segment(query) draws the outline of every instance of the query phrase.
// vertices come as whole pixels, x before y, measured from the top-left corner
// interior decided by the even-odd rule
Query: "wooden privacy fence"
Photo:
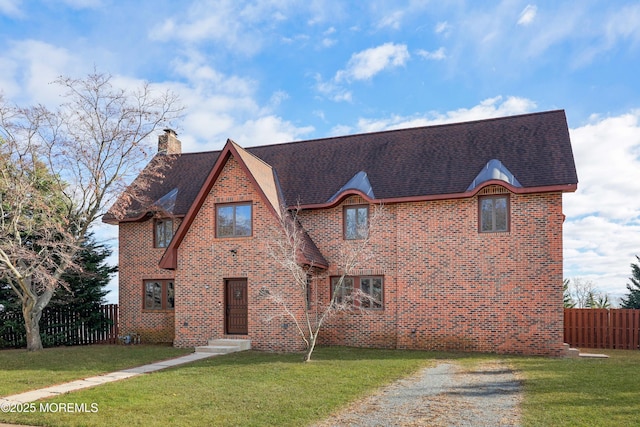
[[[640,344],[640,310],[628,309],[574,309],[564,308],[564,342],[569,344],[573,347],[581,348],[638,349]]]
[[[63,308],[45,308],[40,323],[40,330],[44,346],[103,344],[118,344],[118,304],[113,304],[101,305],[97,312],[85,313],[76,312]],[[0,313],[0,348],[16,348],[25,347],[26,340],[24,328],[24,321],[20,312]]]

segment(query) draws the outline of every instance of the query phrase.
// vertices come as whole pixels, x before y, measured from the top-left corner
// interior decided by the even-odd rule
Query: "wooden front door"
[[[248,308],[247,283],[247,279],[227,279],[225,282],[225,295],[226,307],[225,326],[226,334],[231,334],[248,335]]]

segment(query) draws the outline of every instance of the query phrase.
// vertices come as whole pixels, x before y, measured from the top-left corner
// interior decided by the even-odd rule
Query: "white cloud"
[[[87,9],[96,8],[102,5],[102,0],[63,0],[63,4],[64,3],[71,7],[75,9]]]
[[[579,178],[578,191],[564,196],[564,211],[567,216],[565,223],[565,269],[568,277],[582,277],[594,281],[601,290],[619,296],[626,294],[625,284],[630,274],[629,264],[636,261],[634,255],[640,255],[640,200],[636,196],[640,191],[640,111],[636,110],[619,116],[602,118],[594,117],[590,123],[571,129],[572,144]]]
[[[391,13],[386,14],[378,23],[378,28],[383,28],[387,27],[396,30],[400,29],[405,12],[400,10],[398,10]]]
[[[439,35],[448,36],[450,33],[452,28],[450,24],[446,21],[442,21],[444,22],[438,22],[435,27],[434,30],[436,34],[441,34]]]
[[[521,13],[519,19],[516,24],[526,26],[533,22],[536,16],[537,12],[537,6],[533,5],[527,5]]]
[[[425,59],[430,60],[442,60],[446,58],[445,47],[441,47],[435,51],[428,51],[421,49],[416,52],[419,56]]]
[[[410,116],[404,116],[394,115],[390,117],[373,119],[359,118],[356,127],[341,125],[334,128],[331,133],[336,136],[338,130],[343,133],[360,133],[373,132],[385,130],[453,123],[529,113],[536,108],[536,103],[526,98],[508,97],[504,99],[500,96],[484,100],[477,105],[470,108],[462,108],[444,113],[432,111],[420,115]]]
[[[3,15],[11,17],[22,17],[23,13],[20,7],[22,3],[22,0],[0,0],[0,15]]]
[[[56,85],[49,84],[61,76],[77,76],[85,70],[90,71],[82,61],[67,50],[41,41],[33,40],[25,40],[12,43],[7,51],[0,53],[0,60],[3,70],[0,80],[4,94],[18,104],[27,104],[40,103],[50,107],[58,105],[60,100],[61,89]]]
[[[377,74],[387,69],[400,66],[404,66],[410,56],[407,49],[407,46],[403,44],[385,43],[385,44],[353,54],[350,59],[345,70],[341,70],[336,73],[335,79],[337,82],[357,80],[366,80],[370,79]]]
[[[149,37],[153,40],[164,41],[177,40],[188,43],[216,42],[222,48],[245,54],[254,54],[260,50],[265,36],[264,32],[270,27],[258,25],[280,21],[284,18],[277,5],[261,3],[262,6],[230,0],[223,0],[214,2],[208,1],[194,2],[188,8],[185,15],[166,19],[150,30]]]

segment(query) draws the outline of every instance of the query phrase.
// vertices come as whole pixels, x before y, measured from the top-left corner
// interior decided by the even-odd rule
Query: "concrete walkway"
[[[220,355],[221,353],[212,353],[196,352],[180,357],[150,364],[83,379],[35,390],[8,396],[0,397],[0,405],[8,405],[33,402],[38,400],[56,396],[74,391],[97,386],[103,384],[137,376],[143,374],[153,372],[171,367],[180,365],[203,359]]]

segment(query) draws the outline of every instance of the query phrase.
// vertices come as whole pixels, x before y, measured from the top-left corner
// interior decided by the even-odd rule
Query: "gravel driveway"
[[[317,427],[340,426],[518,426],[520,421],[521,384],[507,365],[499,360],[482,364],[469,371],[453,361],[441,361],[436,367],[424,369],[414,377],[401,380],[382,389],[377,393],[353,404],[343,411],[316,425]]]

